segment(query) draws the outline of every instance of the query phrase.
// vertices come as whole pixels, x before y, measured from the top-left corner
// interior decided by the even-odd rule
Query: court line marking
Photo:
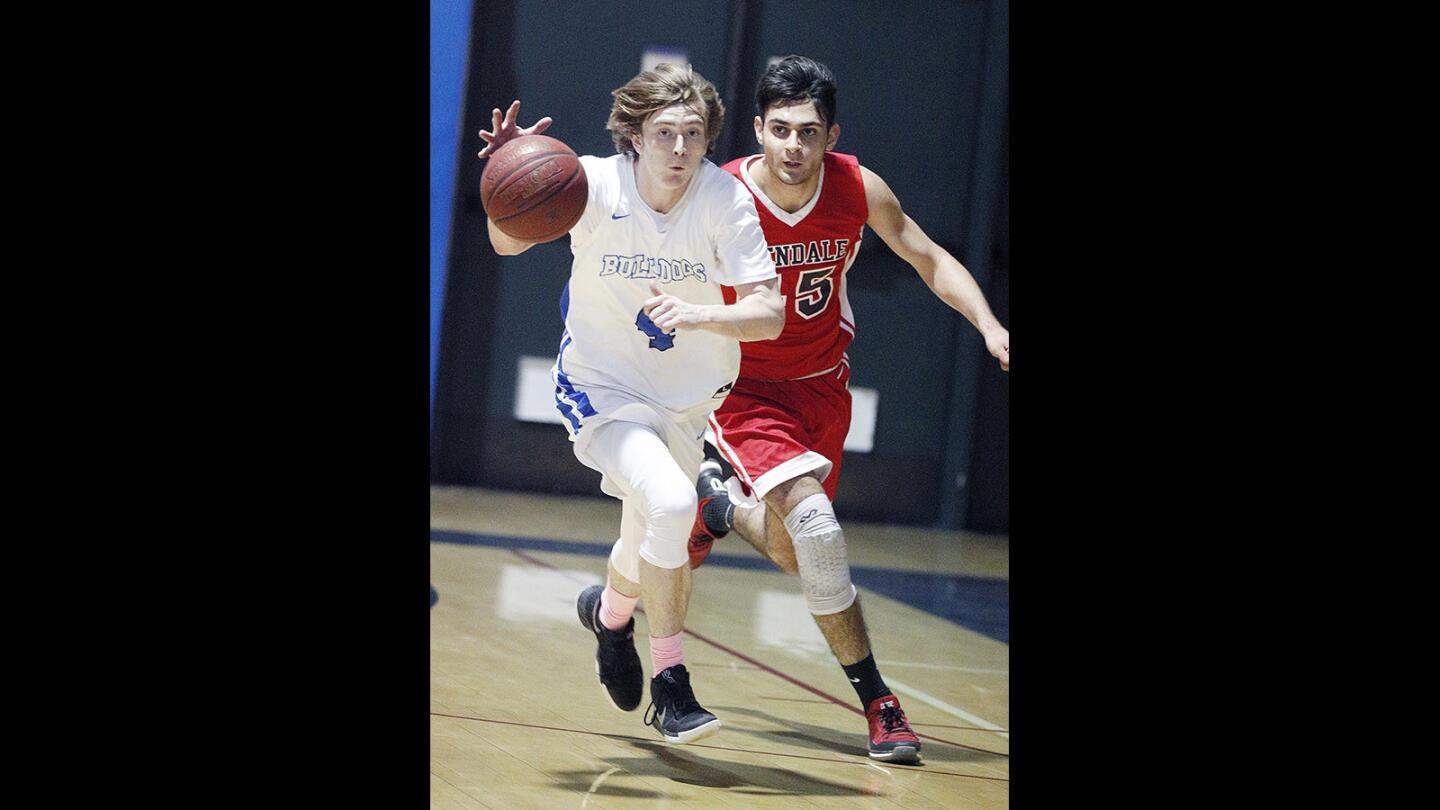
[[[864,718],[865,712],[849,702],[842,700],[818,688],[797,679],[783,672],[688,628],[682,628],[684,632],[699,640],[740,659]],[[916,731],[918,737],[977,752],[1008,758],[1009,754],[959,743]],[[530,563],[557,571],[562,569],[511,547],[510,552]],[[972,715],[962,717],[982,725],[987,730],[1003,730],[1001,726],[996,726]],[[917,693],[916,698],[933,705],[940,708],[949,704],[937,705],[938,699],[929,696],[921,697]],[[962,711],[949,706],[953,713]],[[1001,735],[1008,738],[1008,731]]]
[[[871,762],[864,763],[885,775],[890,778],[894,778],[892,773],[887,769],[881,767]]]
[[[980,728],[973,725],[955,725],[932,723],[925,723],[911,722],[912,727],[941,728],[971,731],[988,731],[989,729]],[[826,705],[829,701],[803,698],[790,698],[774,696],[760,695],[758,700],[807,703],[811,704]]]
[[[988,730],[996,732],[1002,737],[1009,739],[1009,732],[1002,727],[964,710],[953,706],[912,686],[907,685],[892,678],[884,678],[886,685],[941,710]]]
[[[599,775],[592,783],[583,800],[580,806],[580,810],[583,810],[588,804],[589,798],[593,795],[605,778],[619,770],[619,767],[613,767]]]
[[[669,745],[659,740],[607,732],[591,731],[586,729],[557,727],[516,721],[510,721],[474,716],[460,715],[431,711],[430,716],[498,724],[603,737],[616,740],[633,741],[653,745]],[[874,766],[868,759],[854,761],[780,752],[775,752],[702,743],[690,743],[683,746],[673,746],[669,747],[702,748],[767,757],[780,757],[795,758],[840,765],[856,766],[860,765]],[[1009,783],[1009,778],[935,770],[931,765],[926,767],[906,770],[917,774],[943,775]]]
[[[1008,669],[996,669],[978,668],[926,663],[893,661],[887,659],[884,664],[888,667],[896,667],[894,666],[927,669],[932,669],[963,672],[977,674],[992,674],[1009,676]]]

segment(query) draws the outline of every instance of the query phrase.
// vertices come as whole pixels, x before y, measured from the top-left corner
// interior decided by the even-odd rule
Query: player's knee
[[[802,591],[810,613],[818,615],[827,615],[842,612],[855,601],[857,591],[851,581],[842,529],[837,526],[830,531],[796,537],[796,566],[801,582]]]
[[[795,555],[794,547],[790,539],[787,535],[779,537],[772,536],[767,546],[768,556],[780,571],[790,575],[799,575],[800,571]]]
[[[687,481],[681,481],[677,483],[672,482],[663,487],[657,487],[650,495],[648,503],[648,519],[651,526],[662,530],[658,533],[670,535],[683,535],[682,540],[688,539],[688,534],[697,514],[698,500],[694,486]]]
[[[691,529],[694,523],[698,503],[695,488],[687,481],[677,479],[678,483],[672,482],[654,488],[648,493],[647,506],[647,528],[644,549],[646,558],[656,565],[669,568],[688,563],[687,545]]]
[[[826,615],[841,612],[855,602],[856,590],[851,581],[844,535],[827,497],[817,494],[802,501],[784,520],[793,542],[795,566],[801,579],[802,592],[811,614]]]

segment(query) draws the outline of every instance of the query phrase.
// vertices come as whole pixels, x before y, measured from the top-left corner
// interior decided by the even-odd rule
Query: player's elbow
[[[783,299],[777,294],[764,296],[766,311],[763,318],[757,319],[746,339],[750,341],[773,340],[781,335],[786,321]]]
[[[766,336],[762,339],[770,340],[779,337],[783,330],[786,322],[786,316],[785,299],[780,293],[777,288],[767,290],[765,299],[769,316],[765,323]]]
[[[779,336],[784,328],[786,318],[784,300],[774,283],[757,286],[747,292],[741,302],[746,311],[739,339],[744,342],[770,340]]]
[[[763,336],[756,339],[761,340],[772,340],[779,337],[783,331],[785,323],[785,314],[783,309],[777,308],[775,315],[765,322]]]

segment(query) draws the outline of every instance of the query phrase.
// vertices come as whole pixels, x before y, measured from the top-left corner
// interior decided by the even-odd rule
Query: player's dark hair
[[[834,75],[825,65],[803,56],[790,55],[768,68],[760,79],[756,93],[757,114],[763,119],[771,106],[778,105],[785,106],[813,101],[827,128],[835,122],[836,92]]]

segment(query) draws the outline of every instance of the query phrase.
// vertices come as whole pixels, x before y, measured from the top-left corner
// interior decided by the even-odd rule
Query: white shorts
[[[583,463],[602,474],[601,490],[622,501],[621,535],[610,556],[617,573],[638,584],[640,558],[662,568],[673,569],[688,564],[688,539],[695,518],[697,497],[695,483],[703,457],[704,415],[681,422],[645,403],[629,402],[587,419],[582,430],[572,434],[574,454]]]

